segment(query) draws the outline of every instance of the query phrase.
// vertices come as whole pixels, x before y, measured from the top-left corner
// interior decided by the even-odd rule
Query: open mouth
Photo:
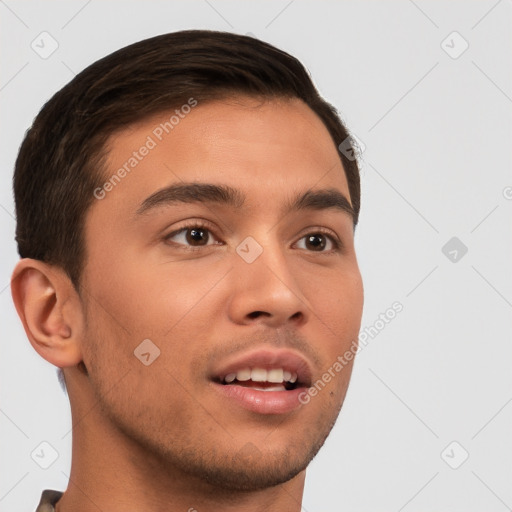
[[[289,391],[305,386],[299,382],[297,373],[283,368],[261,368],[257,367],[251,368],[247,367],[214,379],[219,383],[227,386],[236,385],[260,391]]]
[[[280,350],[261,348],[237,357],[227,359],[222,366],[210,370],[210,380],[214,384],[213,389],[224,397],[226,407],[238,406],[255,413],[264,415],[285,414],[291,413],[302,408],[303,404],[300,399],[301,394],[309,387],[312,381],[312,374],[311,367],[307,359],[301,354],[288,349]]]

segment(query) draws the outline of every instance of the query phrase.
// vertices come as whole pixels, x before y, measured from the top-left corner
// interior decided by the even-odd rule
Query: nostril
[[[267,313],[260,311],[255,311],[248,314],[248,317],[252,318],[256,318],[260,316],[260,315],[264,315]]]

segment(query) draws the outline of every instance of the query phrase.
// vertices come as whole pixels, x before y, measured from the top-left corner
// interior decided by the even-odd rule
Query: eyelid
[[[203,219],[197,219],[195,220],[187,221],[181,226],[177,227],[171,232],[165,235],[164,238],[167,238],[180,232],[186,229],[190,229],[195,227],[200,228],[208,229],[210,232],[214,232],[216,228],[212,224],[207,221]]]

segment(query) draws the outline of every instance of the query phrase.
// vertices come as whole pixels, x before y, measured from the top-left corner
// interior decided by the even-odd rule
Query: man
[[[20,260],[11,278],[13,299],[31,344],[42,357],[62,370],[71,405],[73,428],[72,469],[66,491],[44,491],[38,510],[64,512],[144,510],[250,511],[261,510],[300,511],[306,469],[332,429],[344,401],[352,368],[352,358],[338,362],[358,337],[364,294],[354,248],[354,229],[358,219],[360,195],[358,167],[350,152],[350,137],[332,107],[320,98],[303,66],[292,56],[254,38],[212,31],[182,31],[145,40],[115,52],[88,67],[44,105],[20,148],[14,180]]]

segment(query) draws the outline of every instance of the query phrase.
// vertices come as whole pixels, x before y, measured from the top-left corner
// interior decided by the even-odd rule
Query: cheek
[[[216,265],[208,267],[199,260],[192,270],[192,263],[167,262],[156,264],[138,264],[133,261],[125,262],[118,260],[116,265],[105,265],[102,272],[94,272],[90,280],[90,288],[99,308],[98,312],[105,321],[122,330],[133,338],[141,339],[164,336],[190,314],[201,315],[203,299],[208,295],[225,272]]]
[[[147,335],[148,328],[137,325],[137,318],[133,317],[129,325],[123,326],[93,300],[89,307],[85,338],[87,342],[84,352],[84,362],[88,370],[91,384],[95,391],[95,395],[105,407],[104,411],[126,426],[140,423],[157,425],[163,431],[169,431],[197,419],[191,401],[194,397],[192,391],[197,387],[197,383],[192,381],[189,369],[192,352],[190,348],[192,344],[179,344],[186,334],[176,328],[172,333],[178,338],[175,342],[158,335]]]
[[[211,290],[219,279],[218,272],[191,272],[178,268],[178,263],[168,264],[155,266],[133,265],[121,265],[119,260],[117,266],[102,267],[108,271],[94,273],[87,283],[89,289],[87,310],[88,330],[86,334],[87,346],[84,351],[85,366],[93,365],[92,371],[99,385],[105,388],[123,379],[120,391],[127,396],[153,396],[160,382],[168,390],[176,389],[181,384],[192,390],[195,386],[189,370],[202,342],[206,326],[210,323],[208,319],[214,314]],[[172,394],[167,396],[168,402],[173,400]]]
[[[357,337],[359,331],[362,314],[363,302],[363,289],[361,276],[358,270],[350,270],[328,275],[328,279],[319,279],[314,281],[313,287],[309,289],[308,294],[313,314],[319,318],[339,340],[347,341],[347,338]]]

